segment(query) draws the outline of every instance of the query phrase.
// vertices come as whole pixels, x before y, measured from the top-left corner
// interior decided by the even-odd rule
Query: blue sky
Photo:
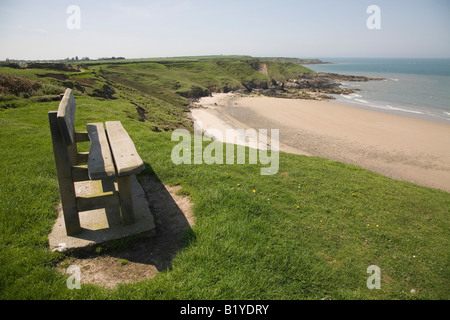
[[[274,1],[258,0],[223,1],[209,0],[108,0],[58,0],[48,1],[0,0],[0,59],[57,59],[77,56],[94,58],[110,56],[122,56],[130,58],[223,54],[243,54],[255,56],[326,57],[439,57],[450,58],[450,0],[397,0],[393,1],[379,0],[278,0]],[[381,10],[381,30],[369,30],[365,24],[370,15],[365,12],[369,5],[378,5]],[[71,4],[80,7],[80,29],[68,29],[66,23],[70,15],[65,11]]]

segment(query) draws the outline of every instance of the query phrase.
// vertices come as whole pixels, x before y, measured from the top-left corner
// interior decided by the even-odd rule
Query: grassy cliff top
[[[186,115],[189,97],[202,95],[214,90],[232,90],[310,70],[294,63],[236,59],[194,61],[102,63],[97,65],[82,65],[72,71],[56,70],[50,67],[26,69],[0,67],[0,187],[0,299],[263,299],[321,299],[330,295],[334,299],[449,299],[449,193],[388,178],[361,168],[321,158],[280,153],[280,171],[274,176],[260,176],[261,165],[175,165],[171,160],[171,152],[178,142],[171,140],[171,129],[190,125]],[[179,188],[178,195],[188,196],[194,205],[195,224],[187,233],[177,252],[171,252],[168,264],[158,266],[159,273],[152,279],[123,285],[111,290],[83,282],[81,290],[68,290],[66,283],[68,276],[56,269],[59,264],[71,265],[74,257],[66,253],[50,252],[47,239],[57,216],[56,207],[60,200],[47,114],[58,107],[59,94],[68,86],[75,88],[77,106],[76,131],[85,130],[86,123],[120,120],[133,140],[146,168],[139,178],[148,178]],[[367,269],[373,264],[381,268],[381,290],[369,290]],[[121,250],[118,257],[124,257],[141,240],[128,238],[112,244]],[[99,247],[92,255],[108,257],[108,248]],[[138,115],[137,108],[145,115],[145,121]],[[89,146],[82,145],[79,151],[87,151]],[[90,270],[83,267],[81,277]]]
[[[292,62],[265,61],[246,56],[199,56],[192,57],[161,58],[86,62],[75,64],[47,63],[31,63],[29,67],[19,68],[14,64],[0,68],[0,109],[17,108],[25,105],[31,101],[47,101],[55,98],[68,87],[73,88],[76,95],[85,95],[107,99],[120,99],[141,109],[143,113],[152,114],[149,118],[156,131],[163,128],[190,127],[185,115],[190,100],[209,95],[213,92],[244,91],[260,87],[267,87],[274,81],[285,81],[306,73],[310,74],[315,72],[303,66]],[[138,119],[137,113],[129,116]]]

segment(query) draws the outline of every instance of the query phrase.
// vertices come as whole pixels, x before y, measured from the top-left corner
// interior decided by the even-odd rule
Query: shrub
[[[11,74],[0,74],[0,94],[9,94],[7,93],[13,94],[17,96],[21,94],[25,96],[31,96],[32,92],[41,88],[41,84],[39,82],[27,79]]]
[[[109,99],[114,99],[113,95],[115,92],[115,90],[110,86],[106,84],[105,84],[100,88],[95,88],[92,93],[91,96],[95,97],[99,97]]]
[[[62,87],[57,85],[47,83],[43,83],[41,87],[41,91],[43,95],[59,95],[59,94],[64,92],[64,88],[66,87]]]

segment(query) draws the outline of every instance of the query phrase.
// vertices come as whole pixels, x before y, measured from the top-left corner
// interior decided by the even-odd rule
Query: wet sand
[[[241,96],[232,94],[216,94],[212,97],[202,98],[197,104],[198,108],[191,109],[193,119],[202,122],[203,131],[214,129],[224,132],[227,128],[240,129],[279,129],[280,139],[280,151],[311,156],[317,156],[350,164],[354,164],[389,177],[443,190],[450,192],[450,125],[357,108],[324,101],[320,101]]]

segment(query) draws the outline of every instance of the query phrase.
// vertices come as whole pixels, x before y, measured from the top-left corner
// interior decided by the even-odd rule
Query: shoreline
[[[350,100],[337,100],[330,100],[329,102],[334,104],[343,105],[366,110],[371,111],[387,114],[396,115],[404,117],[426,121],[430,122],[443,124],[450,125],[450,122],[447,118],[439,117],[435,115],[426,114],[422,112],[418,111],[408,111],[399,107],[383,107],[381,102],[377,106],[375,102],[370,104],[366,103],[360,103],[353,101],[358,99]]]
[[[395,179],[407,181],[420,185],[439,189],[450,192],[450,125],[393,114],[386,113],[325,101],[276,98],[261,96],[251,96],[229,93],[220,93],[200,99],[191,110],[193,121],[202,121],[202,127],[206,134],[213,128],[224,133],[226,129],[279,129],[280,137],[279,149],[283,152],[320,157],[349,164],[353,164]]]

